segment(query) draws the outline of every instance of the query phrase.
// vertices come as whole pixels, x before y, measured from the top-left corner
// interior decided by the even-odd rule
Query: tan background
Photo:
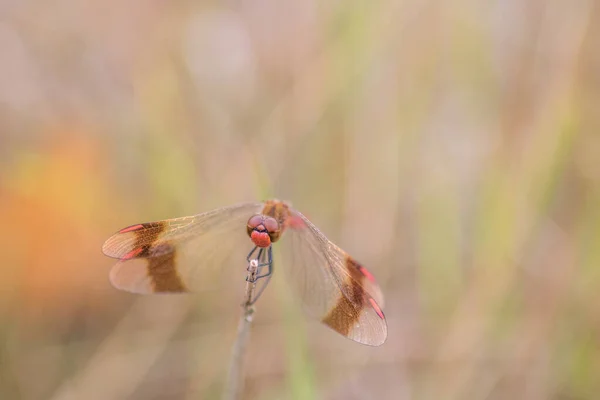
[[[4,0],[0,8],[0,399],[184,399],[219,398],[239,315],[244,263],[241,259],[241,282],[192,297],[138,297],[114,290],[106,280],[112,261],[99,252],[104,238],[128,224],[199,213],[227,204],[273,196],[291,201],[326,234],[372,270],[383,284],[390,338],[381,349],[359,346],[304,318],[287,294],[283,273],[278,275],[260,302],[249,351],[245,399],[594,399],[600,392],[600,9],[593,0],[572,2],[532,0],[487,1],[244,1],[224,3],[195,1],[50,1]]]

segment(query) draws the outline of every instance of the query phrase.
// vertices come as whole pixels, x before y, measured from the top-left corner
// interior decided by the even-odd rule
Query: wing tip
[[[123,261],[114,265],[109,272],[109,281],[114,288],[123,291],[136,294],[149,294],[153,293],[153,289],[147,276],[143,262],[136,264],[140,261],[134,261],[127,263],[127,268],[123,268],[126,266]]]
[[[101,250],[103,254],[109,257],[114,258],[119,258],[114,256],[114,252],[112,251],[111,244],[113,239],[115,235],[111,235],[102,245]]]
[[[381,321],[381,327],[382,331],[379,337],[380,341],[375,341],[368,343],[363,343],[372,346],[381,346],[386,342],[387,338],[387,321],[384,313],[382,309],[374,298],[370,297],[368,300],[373,310]]]
[[[119,236],[121,236],[121,233],[115,233],[106,240],[102,245],[101,250],[104,255],[116,259],[123,259],[123,253],[122,249],[115,245],[119,242]]]
[[[379,335],[368,337],[367,338],[346,336],[349,339],[360,344],[369,346],[374,347],[378,347],[383,345],[387,340],[388,335],[387,332],[387,324],[385,320],[383,320],[382,330]]]

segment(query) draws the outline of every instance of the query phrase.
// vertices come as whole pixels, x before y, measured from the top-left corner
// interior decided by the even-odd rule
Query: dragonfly
[[[289,282],[308,316],[319,321],[340,334],[358,343],[374,346],[382,345],[387,337],[387,323],[383,312],[384,300],[381,290],[372,273],[330,240],[306,217],[286,202],[275,199],[262,202],[241,203],[191,216],[132,225],[122,229],[106,240],[102,248],[103,254],[119,260],[109,273],[110,282],[118,289],[138,294],[195,292],[211,289],[213,272],[229,268],[239,269],[244,261],[258,260],[260,268],[255,279],[270,279],[274,270],[273,245],[281,246],[278,252]]]

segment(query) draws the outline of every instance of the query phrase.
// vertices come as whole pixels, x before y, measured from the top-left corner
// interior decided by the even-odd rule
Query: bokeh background
[[[243,296],[244,260],[240,260],[240,282],[193,296],[135,296],[112,289],[106,277],[113,261],[100,254],[101,243],[117,229],[135,223],[194,214],[237,202],[275,197],[291,201],[334,241],[371,269],[382,283],[390,334],[384,347],[370,348],[350,342],[303,316],[279,273],[259,302],[246,363],[245,399],[595,399],[600,391],[600,8],[595,0],[404,1],[133,1],[3,0],[0,5],[0,399],[213,399],[222,393]]]

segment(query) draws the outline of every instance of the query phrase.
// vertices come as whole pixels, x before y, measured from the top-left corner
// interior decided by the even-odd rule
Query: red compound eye
[[[263,222],[263,224],[269,233],[276,233],[280,230],[279,224],[274,218],[268,217]]]
[[[249,219],[247,224],[248,228],[253,229],[257,227],[259,225],[263,224],[264,217],[261,215],[258,214],[253,216]]]

